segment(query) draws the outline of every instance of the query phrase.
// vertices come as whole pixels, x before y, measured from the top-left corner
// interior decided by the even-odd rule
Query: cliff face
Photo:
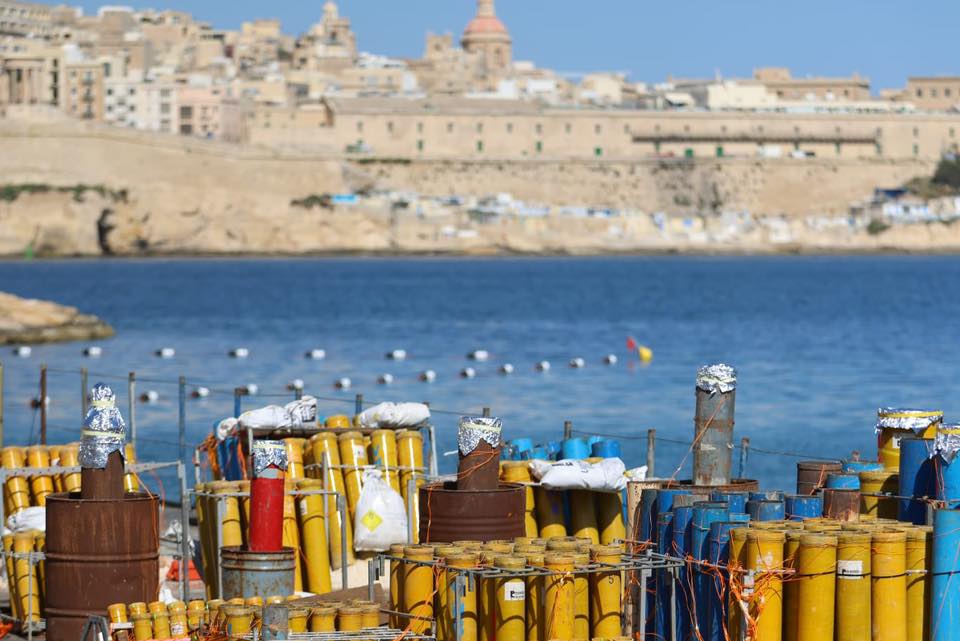
[[[94,316],[83,314],[76,309],[41,300],[24,299],[10,294],[0,292],[0,344],[23,344],[98,339],[113,336],[114,332],[110,326]]]
[[[833,159],[758,159],[748,158],[582,162],[549,161],[361,161],[299,155],[86,125],[71,121],[28,124],[0,119],[0,255],[19,256],[29,249],[39,255],[64,256],[214,254],[294,254],[350,252],[516,252],[591,253],[643,251],[734,251],[933,250],[955,251],[960,245],[955,229],[940,224],[872,235],[847,229],[812,230],[804,223],[803,215],[844,215],[852,201],[868,197],[876,186],[894,186],[933,170],[924,163]],[[416,191],[425,195],[486,195],[506,192],[529,203],[610,207],[651,212],[672,212],[688,219],[681,225],[654,225],[649,215],[605,219],[565,217],[481,219],[460,211],[392,211],[385,200],[351,207],[299,206],[291,202],[314,195],[372,188]],[[752,218],[785,216],[773,225],[738,225],[736,231],[718,213],[751,212]],[[4,185],[21,186],[4,192]]]

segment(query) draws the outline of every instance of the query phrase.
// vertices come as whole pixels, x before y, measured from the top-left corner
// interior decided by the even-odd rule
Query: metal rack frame
[[[476,590],[476,581],[514,578],[520,579],[551,576],[558,573],[545,567],[529,566],[521,570],[510,570],[494,567],[462,568],[449,568],[439,560],[425,561],[414,561],[387,554],[380,554],[368,562],[368,600],[374,600],[374,585],[384,574],[384,562],[411,564],[433,568],[442,568],[455,573],[455,585],[453,606],[455,635],[456,641],[461,641],[462,626],[461,619],[461,601],[467,589]],[[646,581],[656,572],[669,571],[673,579],[677,579],[679,570],[687,563],[682,559],[647,550],[639,552],[622,552],[620,564],[610,564],[595,562],[563,574],[586,575],[604,572],[637,573],[640,585],[646,585]],[[672,639],[676,637],[676,581],[670,581],[671,622]],[[638,606],[641,621],[646,619],[647,599],[641,597]],[[381,610],[391,614],[409,618],[410,614],[389,610]],[[430,621],[432,628],[436,623],[435,617]],[[626,593],[626,585],[621,588]]]
[[[321,490],[299,490],[284,492],[284,496],[307,496],[311,495],[334,496],[336,501],[336,507],[341,523],[340,531],[341,537],[341,571],[342,589],[346,589],[348,585],[349,563],[348,565],[347,531],[349,515],[345,496],[332,490],[325,489]],[[220,559],[220,552],[223,547],[223,521],[225,514],[225,498],[250,498],[250,492],[231,492],[227,493],[199,492],[189,489],[188,494],[197,497],[214,498],[217,502],[217,517],[213,524],[216,535],[217,553],[212,561],[217,577],[217,594],[215,598],[222,598],[222,569]],[[324,522],[328,544],[330,539],[329,503],[325,500],[323,504]]]
[[[179,561],[180,571],[179,590],[181,599],[187,600],[189,596],[189,502],[187,498],[189,494],[186,484],[186,467],[181,461],[130,463],[125,466],[125,473],[129,472],[138,473],[176,467],[181,493],[181,503],[180,507],[181,529],[178,539],[179,551],[170,555]],[[49,476],[80,473],[82,468],[78,466],[72,467],[18,468],[14,469],[0,468],[0,487],[5,488],[8,479],[18,477]],[[18,622],[25,625],[28,635],[28,639],[32,641],[34,632],[45,630],[45,620],[31,621],[33,612],[27,612],[28,620],[18,620],[11,616],[0,615],[0,618]],[[10,553],[9,556],[14,560],[27,558],[33,568],[42,560],[46,560],[45,553],[31,552],[29,553]],[[5,504],[0,500],[0,523],[6,524]],[[33,592],[33,581],[28,580],[28,602],[32,602]],[[0,553],[0,558],[6,563],[7,553],[4,548]],[[15,577],[8,577],[8,582],[15,581]]]

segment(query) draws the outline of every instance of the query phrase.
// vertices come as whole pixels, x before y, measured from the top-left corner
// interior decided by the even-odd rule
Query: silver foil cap
[[[942,422],[944,414],[942,410],[924,410],[912,408],[878,408],[876,432],[886,428],[912,430],[919,435],[933,424]]]
[[[78,460],[80,466],[89,469],[102,469],[106,468],[109,455],[118,451],[125,458],[125,424],[120,411],[116,407],[115,395],[110,387],[102,383],[98,383],[92,389],[90,395],[90,406],[84,419],[79,449]]]
[[[697,388],[712,394],[718,393],[724,393],[732,391],[736,388],[737,376],[736,370],[731,366],[721,363],[710,365],[699,368],[697,375],[696,384]]]
[[[270,466],[274,466],[284,471],[287,471],[287,460],[286,447],[284,441],[268,440],[254,440],[253,449],[254,476],[258,476]]]
[[[938,455],[947,463],[951,463],[960,451],[960,424],[941,425],[933,441],[931,457]]]
[[[460,418],[458,436],[458,443],[460,454],[465,456],[471,453],[478,445],[481,440],[487,443],[495,449],[501,445],[502,420],[494,417],[469,417],[465,416]]]

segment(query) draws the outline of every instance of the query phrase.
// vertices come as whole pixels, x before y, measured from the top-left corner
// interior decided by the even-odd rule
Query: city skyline
[[[772,6],[759,0],[738,0],[720,6],[697,1],[641,7],[629,0],[606,0],[588,10],[571,0],[498,0],[497,11],[513,35],[516,60],[532,60],[540,66],[572,74],[602,71],[624,71],[634,81],[659,82],[669,77],[749,77],[755,67],[788,66],[798,76],[843,76],[856,72],[871,79],[874,90],[901,86],[909,75],[959,74],[960,64],[941,60],[945,44],[951,38],[950,25],[960,18],[960,5],[942,0],[928,2],[926,13],[902,11],[902,2],[853,0],[841,4],[822,0],[807,2],[802,13],[783,5]],[[476,9],[474,0],[416,0],[406,3],[387,3],[376,7],[368,0],[341,0],[340,11],[352,20],[361,51],[405,58],[420,57],[426,32],[450,32],[458,37]],[[126,3],[135,8],[177,9],[188,12],[218,28],[238,28],[242,22],[260,18],[279,18],[286,33],[296,34],[306,31],[322,13],[322,2],[305,3],[282,0],[266,6],[253,0],[164,0],[137,1]],[[76,4],[93,15],[103,2],[84,0]],[[737,35],[738,25],[750,24],[751,34]],[[540,24],[548,13],[553,25]],[[635,42],[634,31],[640,32],[643,42]],[[651,29],[650,23],[666,26]]]

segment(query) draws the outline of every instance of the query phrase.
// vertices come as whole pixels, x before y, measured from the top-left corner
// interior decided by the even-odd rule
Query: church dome
[[[465,35],[484,34],[507,34],[507,29],[500,19],[495,16],[478,16],[473,18],[466,28],[464,33]]]

